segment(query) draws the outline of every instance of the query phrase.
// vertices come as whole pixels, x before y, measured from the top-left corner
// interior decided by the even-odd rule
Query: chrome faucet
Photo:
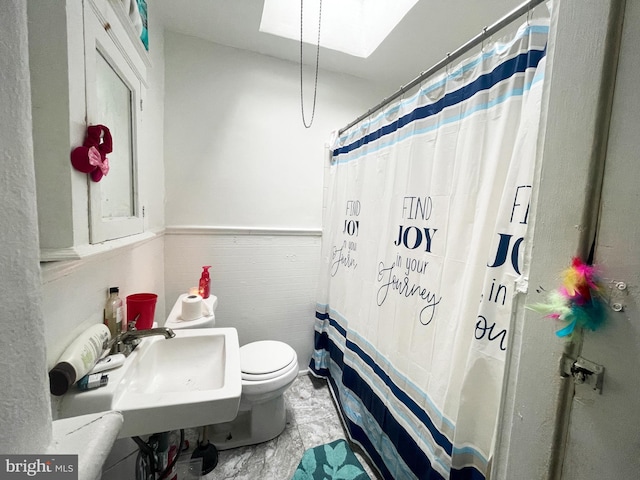
[[[167,340],[176,336],[176,334],[172,329],[164,327],[153,328],[151,329],[136,330],[132,321],[129,325],[129,330],[118,335],[109,342],[107,349],[112,353],[123,353],[127,356],[134,350],[139,343],[141,338],[156,335],[163,335]]]
[[[159,327],[157,328],[148,329],[140,330],[129,330],[123,333],[119,336],[121,341],[125,343],[129,342],[133,340],[148,336],[159,335],[163,335],[167,339],[172,338],[176,336],[175,332],[171,329],[166,327]]]

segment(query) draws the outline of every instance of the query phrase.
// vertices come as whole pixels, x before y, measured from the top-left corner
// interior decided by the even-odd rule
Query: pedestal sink
[[[143,338],[138,346],[127,358],[123,367],[105,372],[109,377],[108,385],[93,390],[81,392],[74,387],[62,397],[58,410],[59,418],[64,418],[103,411],[114,410],[122,413],[124,422],[118,438],[144,435],[159,432],[226,422],[236,418],[241,394],[241,376],[238,335],[235,328],[211,328],[207,329],[176,330],[174,338],[166,339],[160,335]]]

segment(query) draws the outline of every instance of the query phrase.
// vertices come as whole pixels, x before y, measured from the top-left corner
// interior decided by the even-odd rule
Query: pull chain
[[[321,14],[322,10],[322,0],[319,1],[319,13],[318,34],[316,54],[315,77],[312,114],[308,125],[305,117],[303,87],[303,5],[304,1],[301,0],[300,41],[300,86],[301,108],[302,119],[304,125],[307,129],[312,126],[315,114],[317,90],[319,63],[320,39]]]

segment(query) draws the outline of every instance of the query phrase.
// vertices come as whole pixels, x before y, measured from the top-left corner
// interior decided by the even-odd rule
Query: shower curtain
[[[327,378],[352,440],[363,447],[386,479],[484,479],[489,475],[502,387],[513,297],[527,286],[523,258],[540,115],[548,20],[529,21],[507,38],[484,45],[480,53],[454,65],[422,85],[417,94],[397,102],[345,132],[333,142],[331,164],[327,169],[321,272],[315,324],[315,348],[309,371]]]

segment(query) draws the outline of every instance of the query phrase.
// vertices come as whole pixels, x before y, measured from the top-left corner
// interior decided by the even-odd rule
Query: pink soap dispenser
[[[199,294],[203,299],[207,299],[210,295],[210,282],[209,269],[212,266],[203,266],[203,271],[200,278],[199,283]]]

